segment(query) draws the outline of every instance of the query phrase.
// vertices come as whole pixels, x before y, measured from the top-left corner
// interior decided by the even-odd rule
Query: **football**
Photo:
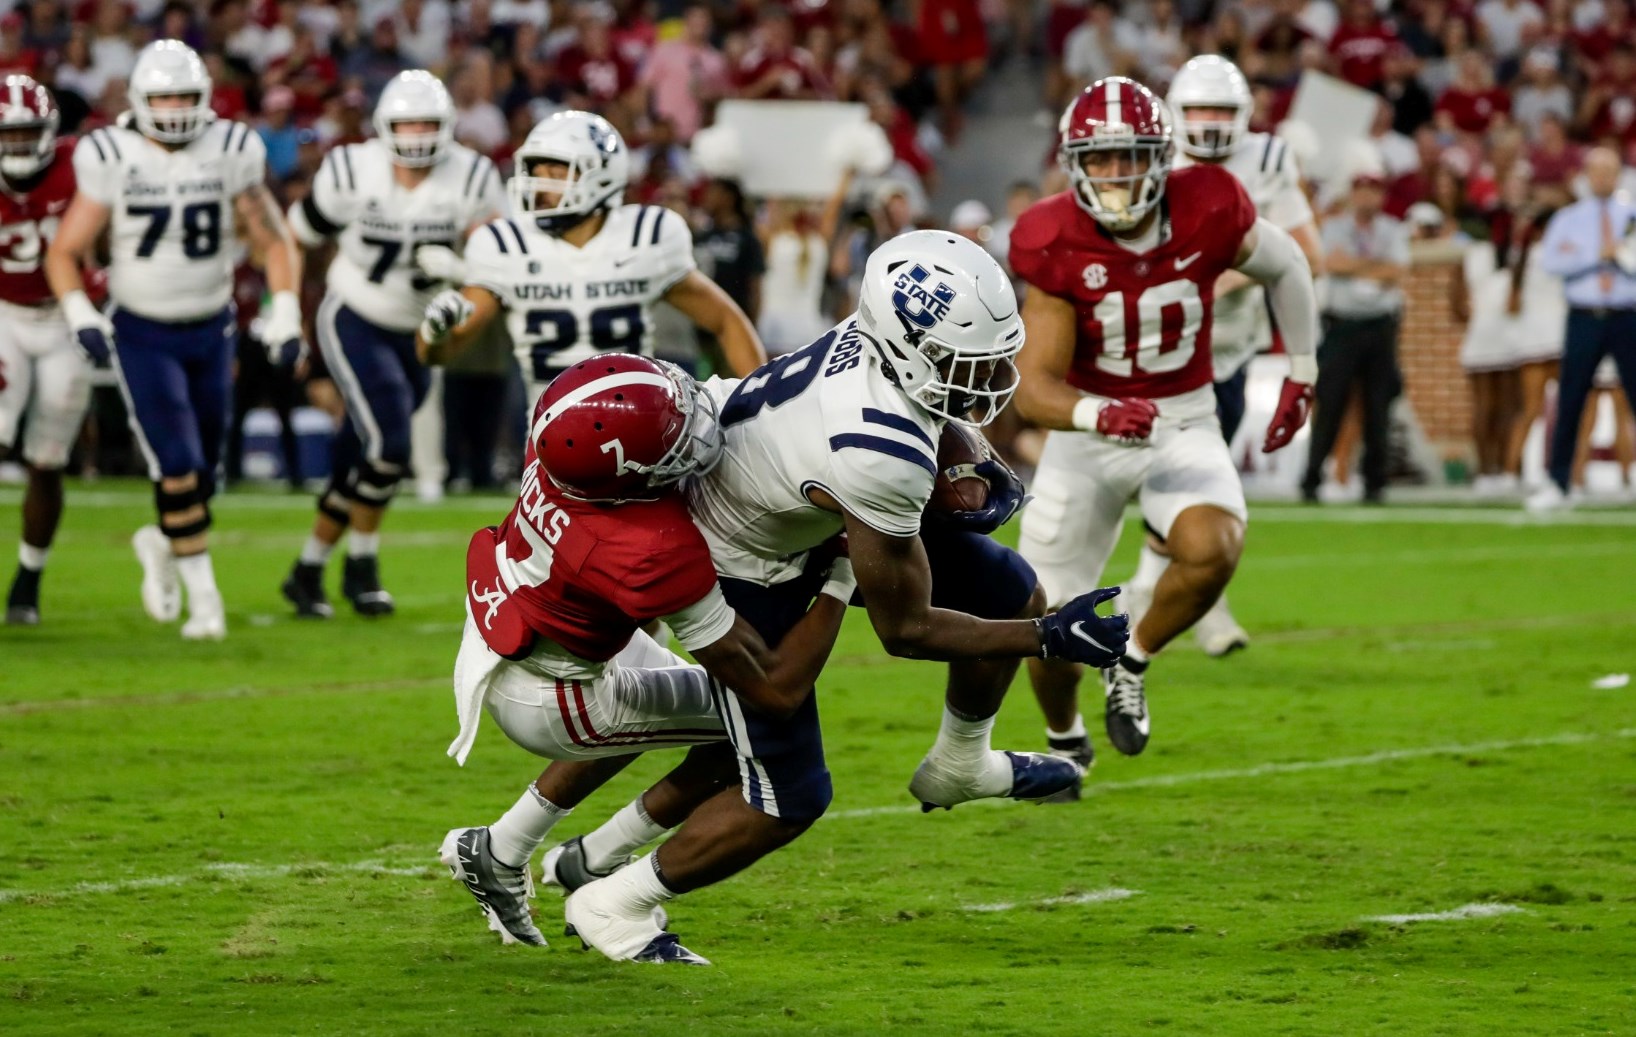
[[[938,472],[927,509],[943,512],[970,511],[982,508],[988,502],[989,482],[973,473],[973,467],[991,456],[987,440],[979,433],[963,425],[948,423],[939,438],[937,461]]]

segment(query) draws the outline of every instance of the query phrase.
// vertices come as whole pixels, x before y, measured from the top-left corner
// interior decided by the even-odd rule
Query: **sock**
[[[186,590],[190,603],[199,599],[219,596],[214,577],[212,562],[208,552],[202,552],[198,554],[176,557],[177,569]]]
[[[309,535],[301,551],[299,558],[300,564],[321,567],[325,565],[336,545],[324,542],[315,536]]]
[[[36,572],[43,570],[50,552],[50,548],[38,548],[20,541],[18,555],[19,563],[22,568]]]
[[[673,899],[676,895],[662,880],[655,852],[650,853],[620,869],[607,880],[615,884],[619,901],[635,915],[646,913],[659,904]]]
[[[1150,661],[1150,656],[1133,635],[1128,642],[1126,650],[1121,661],[1125,668],[1134,673],[1144,673]]]
[[[630,854],[658,838],[668,830],[654,822],[646,812],[640,797],[619,810],[610,820],[584,837],[582,843],[588,868],[594,872],[605,873],[626,862]]]
[[[525,867],[552,827],[572,811],[559,807],[542,796],[532,782],[516,803],[498,820],[489,826],[491,851],[498,860],[513,867]]]
[[[930,754],[947,759],[959,759],[968,760],[986,755],[990,750],[990,735],[996,719],[992,716],[981,719],[967,719],[956,714],[946,705],[938,735]]]
[[[1138,566],[1129,583],[1134,586],[1153,588],[1170,563],[1170,559],[1158,553],[1148,544],[1144,544],[1140,552]]]
[[[364,557],[373,557],[378,554],[380,539],[380,533],[362,533],[355,530],[349,533],[348,542],[348,555],[353,558]]]
[[[1077,740],[1085,738],[1087,733],[1082,716],[1076,713],[1074,721],[1066,731],[1060,732],[1047,727],[1046,733],[1049,742]]]

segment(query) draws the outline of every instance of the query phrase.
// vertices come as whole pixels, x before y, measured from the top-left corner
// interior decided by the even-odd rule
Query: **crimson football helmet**
[[[668,362],[627,354],[609,354],[584,360],[558,375],[540,397],[530,434],[538,460],[549,478],[561,491],[582,500],[611,503],[652,497],[688,475],[707,473],[720,459],[723,444],[714,401],[688,374]]]
[[[0,82],[0,173],[10,180],[21,181],[33,177],[48,165],[53,154],[60,122],[59,108],[51,93],[31,77],[21,74],[8,74]]]
[[[1104,227],[1115,232],[1133,229],[1160,203],[1172,164],[1174,135],[1168,107],[1146,87],[1126,77],[1110,77],[1093,82],[1068,105],[1058,125],[1058,158],[1071,181],[1076,202]],[[1087,162],[1096,164],[1095,172],[1086,169]]]

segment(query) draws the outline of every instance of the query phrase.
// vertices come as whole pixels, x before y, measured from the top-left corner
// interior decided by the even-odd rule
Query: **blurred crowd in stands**
[[[1636,160],[1636,23],[1625,0],[1227,0],[787,0],[213,0],[0,0],[0,71],[25,70],[57,90],[69,129],[107,122],[125,108],[123,79],[147,39],[174,36],[201,50],[215,78],[214,109],[255,124],[268,144],[270,168],[286,201],[299,199],[328,146],[365,138],[374,99],[391,75],[405,67],[427,67],[446,77],[458,107],[456,136],[502,162],[540,118],[559,108],[596,109],[623,131],[636,161],[628,200],[670,205],[693,220],[700,261],[760,322],[772,351],[792,348],[851,303],[851,279],[874,244],[909,227],[937,225],[970,235],[1004,258],[1009,222],[1035,197],[1062,188],[1049,154],[1053,114],[1084,84],[1108,74],[1129,74],[1161,92],[1190,54],[1218,52],[1241,65],[1255,92],[1251,129],[1277,131],[1304,70],[1322,70],[1381,96],[1369,159],[1386,183],[1385,212],[1409,220],[1416,237],[1492,243],[1502,257],[1574,194],[1585,148],[1600,143]],[[890,142],[895,161],[887,177],[851,182],[828,205],[745,198],[734,184],[703,177],[686,146],[724,98],[834,99],[864,103]],[[970,92],[1006,63],[1020,63],[1039,83],[1040,162],[1038,178],[1013,185],[1004,197],[969,200],[933,213],[940,163],[962,137]],[[251,320],[260,288],[250,281],[241,296],[242,320]],[[481,376],[502,377],[504,357],[474,360]],[[1321,210],[1345,206],[1345,190],[1319,202]]]

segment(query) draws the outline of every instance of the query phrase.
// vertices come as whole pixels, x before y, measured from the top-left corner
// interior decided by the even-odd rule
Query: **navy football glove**
[[[1073,599],[1059,609],[1035,621],[1040,633],[1042,656],[1046,658],[1060,658],[1100,668],[1110,667],[1123,656],[1129,638],[1129,615],[1122,613],[1100,617],[1095,610],[1098,605],[1115,597],[1121,592],[1119,586],[1096,590]]]
[[[91,302],[83,291],[74,291],[63,299],[63,312],[82,350],[97,367],[105,367],[109,365],[114,337],[114,329],[110,320]]]
[[[987,500],[982,508],[969,511],[927,513],[946,526],[986,535],[994,532],[1014,517],[1028,499],[1026,489],[1018,476],[1003,462],[995,458],[989,458],[972,466],[972,474],[985,480],[989,486]]]

